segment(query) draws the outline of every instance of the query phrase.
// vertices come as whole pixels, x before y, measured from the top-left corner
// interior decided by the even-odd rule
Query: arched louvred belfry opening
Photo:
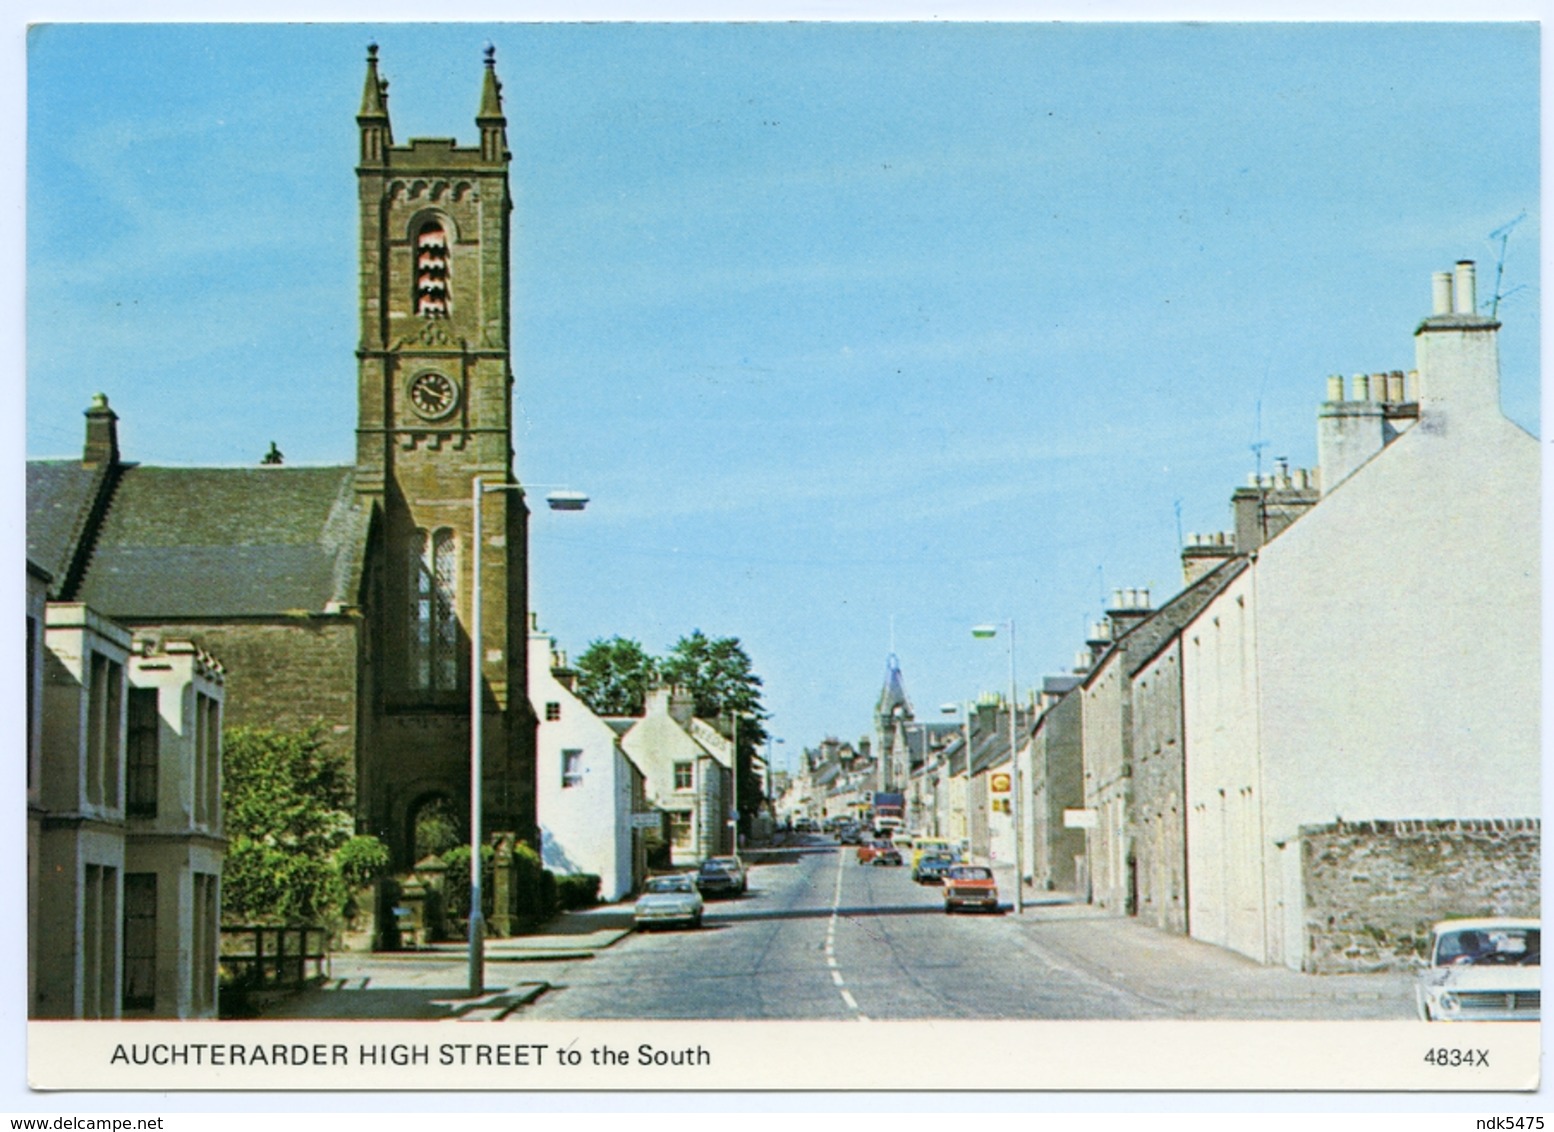
[[[457,539],[454,530],[440,528],[433,532],[418,530],[411,544],[410,563],[412,577],[409,678],[413,690],[446,692],[458,689],[460,652],[456,611]]]
[[[416,314],[423,317],[442,318],[448,317],[451,309],[450,274],[450,250],[447,230],[440,220],[433,218],[423,223],[417,233],[415,243],[415,281],[414,306]]]

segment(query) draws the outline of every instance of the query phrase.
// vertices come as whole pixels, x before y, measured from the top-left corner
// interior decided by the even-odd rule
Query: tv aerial
[[[1508,243],[1512,230],[1528,216],[1524,209],[1518,216],[1498,228],[1488,236],[1491,241],[1498,240],[1500,245],[1498,253],[1493,297],[1491,301],[1490,318],[1497,318],[1498,307],[1503,299],[1524,289],[1526,285],[1520,284],[1507,292],[1502,292],[1501,288]]]

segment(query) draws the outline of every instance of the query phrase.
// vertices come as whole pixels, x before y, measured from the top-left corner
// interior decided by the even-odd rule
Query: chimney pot
[[[1433,314],[1438,315],[1445,315],[1451,313],[1453,305],[1453,278],[1451,272],[1435,272],[1432,277],[1432,286]]]
[[[1475,266],[1472,260],[1461,260],[1456,263],[1453,281],[1453,313],[1474,315],[1476,308]]]
[[[1327,401],[1332,402],[1342,402],[1344,398],[1344,380],[1342,375],[1334,375],[1327,377]]]
[[[1357,401],[1370,401],[1369,377],[1365,374],[1355,374],[1352,379],[1353,399]]]

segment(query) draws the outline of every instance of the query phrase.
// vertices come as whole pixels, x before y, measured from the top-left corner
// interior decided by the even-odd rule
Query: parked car
[[[951,853],[928,853],[921,856],[912,870],[912,877],[915,882],[922,884],[935,884],[943,882],[946,874],[957,862]]]
[[[702,922],[704,903],[692,876],[688,872],[649,877],[641,894],[634,907],[633,920],[636,930],[668,924],[676,924],[699,928]]]
[[[1416,985],[1416,1002],[1420,1018],[1427,1021],[1539,1021],[1541,1012],[1540,977],[1540,921],[1532,919],[1483,918],[1445,921],[1432,926],[1429,959],[1423,963]]]
[[[882,842],[869,863],[875,866],[901,866],[905,863],[901,851],[889,842]]]
[[[943,881],[944,887],[945,913],[949,914],[961,908],[979,908],[983,910],[996,912],[999,907],[999,897],[992,870],[986,866],[957,864],[948,869]]]
[[[738,858],[730,856],[710,858],[703,862],[696,875],[696,887],[704,896],[717,895],[744,894],[747,890],[747,873]]]
[[[930,853],[937,854],[951,854],[955,851],[950,841],[942,838],[926,837],[921,837],[914,844],[913,866],[914,870],[924,857]]]

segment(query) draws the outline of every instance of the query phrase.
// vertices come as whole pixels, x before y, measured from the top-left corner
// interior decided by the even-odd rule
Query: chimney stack
[[[111,409],[105,394],[99,393],[93,397],[91,407],[84,412],[87,420],[85,443],[83,453],[83,463],[88,465],[115,464],[119,461],[119,451],[116,428],[117,416]]]
[[[1423,426],[1449,412],[1453,422],[1500,416],[1499,391],[1498,322],[1477,313],[1475,266],[1472,260],[1460,260],[1451,274],[1452,308],[1447,314],[1439,311],[1439,272],[1435,284],[1437,311],[1422,321],[1415,331],[1417,370],[1413,393]]]

